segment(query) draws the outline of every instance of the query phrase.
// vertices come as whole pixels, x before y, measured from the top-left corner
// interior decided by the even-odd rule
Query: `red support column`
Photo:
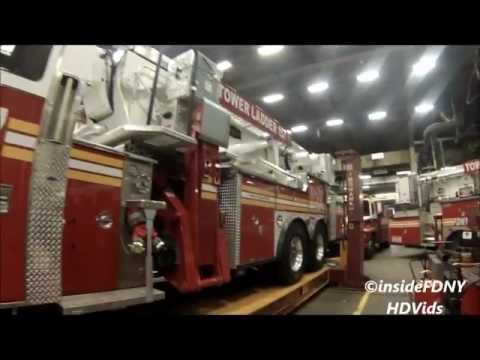
[[[343,285],[348,287],[363,288],[364,282],[368,279],[364,276],[363,269],[364,254],[363,223],[363,211],[362,202],[360,198],[361,192],[361,185],[360,180],[361,166],[360,157],[355,151],[349,151],[338,154],[345,176],[345,182],[347,190],[347,196],[346,213],[348,220],[346,231],[347,245],[347,260]]]

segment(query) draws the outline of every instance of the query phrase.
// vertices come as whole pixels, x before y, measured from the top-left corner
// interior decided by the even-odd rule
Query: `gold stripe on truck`
[[[322,213],[322,211],[310,208],[300,207],[290,206],[288,205],[278,204],[276,207],[277,210],[289,211],[307,213],[314,214],[318,214]]]
[[[121,187],[123,181],[120,179],[107,176],[94,174],[76,170],[69,169],[67,172],[67,178],[81,181],[105,185],[116,187]]]
[[[2,157],[25,161],[28,162],[32,162],[33,160],[33,152],[34,151],[21,148],[14,146],[4,145],[2,149]]]
[[[251,199],[242,198],[241,200],[241,204],[244,205],[248,205],[261,207],[268,208],[274,208],[276,204],[264,201],[260,201]]]
[[[281,199],[290,201],[300,203],[306,204],[310,204],[311,201],[308,199],[298,197],[290,196],[282,194],[278,194],[278,196],[277,197]]]
[[[123,160],[97,154],[90,152],[77,149],[72,149],[70,154],[72,158],[89,161],[100,164],[112,166],[118,168],[123,169],[124,164]]]
[[[253,192],[251,193],[266,195],[271,196],[275,196],[275,192],[274,191],[270,191],[257,188],[253,186],[246,185],[242,184],[241,189],[248,192]]]
[[[37,124],[30,122],[10,117],[9,119],[8,126],[9,129],[14,130],[20,131],[20,132],[36,136],[40,133],[40,126]]]
[[[216,193],[203,191],[201,194],[201,198],[203,199],[212,200],[217,200],[217,195]]]

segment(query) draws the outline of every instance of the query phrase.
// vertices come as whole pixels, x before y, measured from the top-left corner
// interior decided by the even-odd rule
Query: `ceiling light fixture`
[[[343,119],[339,119],[339,118],[337,119],[331,119],[327,121],[326,120],[326,125],[330,127],[340,126],[343,125],[344,122]]]
[[[358,75],[357,76],[357,81],[361,83],[365,83],[372,82],[378,78],[379,76],[379,71],[377,70],[371,69],[373,70],[368,70],[363,72]]]
[[[386,118],[387,114],[385,111],[376,111],[368,114],[368,119],[372,121],[382,120],[382,119]]]
[[[278,53],[284,49],[284,45],[266,45],[258,47],[257,51],[260,56],[269,56]]]
[[[323,82],[319,82],[311,84],[307,89],[311,94],[319,93],[323,92],[329,88],[329,86],[328,82],[322,81]]]
[[[284,99],[284,96],[281,94],[271,94],[264,97],[263,98],[263,102],[268,103],[273,103],[278,102]]]
[[[370,189],[370,186],[369,185],[365,185],[361,187],[366,190]]]
[[[217,64],[217,68],[218,70],[223,72],[229,69],[233,66],[231,62],[227,60],[223,60],[225,61],[222,61]]]
[[[415,112],[419,114],[425,114],[433,110],[434,107],[433,104],[429,103],[421,103],[415,107]]]
[[[410,175],[413,173],[409,170],[405,171],[397,171],[396,174],[398,176],[406,175]]]
[[[372,153],[371,155],[371,159],[373,160],[377,160],[384,159],[384,153],[382,152],[378,153]]]
[[[412,71],[412,75],[418,77],[422,77],[424,76],[428,73],[435,68],[437,59],[437,57],[433,55],[425,55],[412,66],[413,70]]]
[[[291,128],[290,131],[293,133],[299,133],[304,132],[308,130],[308,127],[306,125],[302,124],[301,125],[297,125]]]
[[[359,178],[363,180],[366,180],[371,179],[371,175],[366,174],[363,174],[359,175]]]

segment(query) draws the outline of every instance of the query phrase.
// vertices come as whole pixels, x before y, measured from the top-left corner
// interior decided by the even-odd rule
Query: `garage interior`
[[[22,317],[52,304],[62,316],[190,315],[480,315],[480,47],[475,45],[152,45],[51,46],[43,45],[0,45],[0,311]],[[402,284],[401,290],[387,287]],[[13,232],[11,224],[22,231]]]

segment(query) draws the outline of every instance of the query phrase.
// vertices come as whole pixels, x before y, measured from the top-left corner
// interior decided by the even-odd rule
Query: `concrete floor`
[[[329,287],[321,292],[298,310],[295,314],[302,315],[385,315],[387,311],[388,302],[397,302],[410,301],[408,294],[386,294],[372,293],[368,295],[363,291],[336,287]],[[424,249],[410,248],[396,245],[392,245],[389,249],[385,249],[378,253],[370,260],[364,262],[364,273],[372,280],[378,281],[382,280],[386,283],[393,283],[412,280],[412,276],[409,268],[409,260],[423,253]]]

